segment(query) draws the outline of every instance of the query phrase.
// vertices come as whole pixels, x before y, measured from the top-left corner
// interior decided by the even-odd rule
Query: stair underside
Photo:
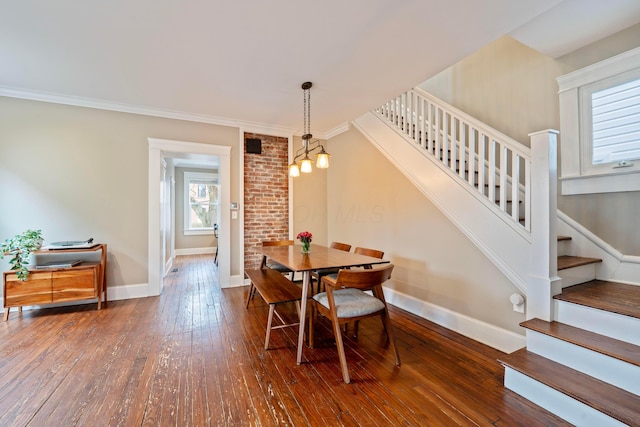
[[[593,280],[588,282],[568,287],[563,289],[561,294],[554,296],[554,299],[568,302],[631,317],[640,319],[640,286],[597,280]]]
[[[521,349],[500,359],[500,363],[566,395],[628,425],[638,425],[640,421],[640,397],[575,370],[530,352],[525,349]]]
[[[548,322],[538,319],[532,319],[519,324],[523,327],[573,344],[640,367],[640,347],[633,344],[628,343],[608,337],[589,331],[554,321]]]

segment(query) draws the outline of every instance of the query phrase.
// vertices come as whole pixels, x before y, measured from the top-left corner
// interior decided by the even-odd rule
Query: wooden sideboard
[[[44,250],[35,252],[36,256],[43,255],[46,259],[46,255],[80,256],[84,253],[102,251],[98,262],[83,262],[79,265],[66,268],[31,269],[28,279],[24,281],[19,280],[15,272],[11,271],[3,273],[4,293],[4,321],[8,319],[10,307],[18,307],[21,313],[23,306],[85,300],[97,298],[98,309],[107,304],[106,268],[107,256],[107,244],[99,244],[93,247],[85,249],[68,249]]]

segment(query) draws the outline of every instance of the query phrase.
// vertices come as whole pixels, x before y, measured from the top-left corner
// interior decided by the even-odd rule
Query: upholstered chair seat
[[[364,316],[384,310],[385,305],[381,300],[358,289],[349,288],[334,291],[333,293],[336,309],[337,318],[350,318]],[[318,294],[314,295],[313,299],[320,304],[328,309],[330,309],[326,291]]]

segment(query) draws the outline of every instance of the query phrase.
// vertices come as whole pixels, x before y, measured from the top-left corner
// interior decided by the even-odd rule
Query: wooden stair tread
[[[640,414],[638,410],[640,406],[640,397],[631,393],[580,372],[530,352],[525,349],[521,349],[504,357],[499,360],[504,366],[509,367],[605,414],[628,425],[637,425],[640,421]]]
[[[569,241],[573,239],[569,236],[562,236],[558,235],[557,238],[558,241]]]
[[[588,282],[564,288],[561,294],[555,295],[553,299],[569,302],[640,319],[640,286],[626,284],[599,280],[593,280]]]
[[[558,256],[557,267],[558,270],[562,270],[564,269],[602,262],[602,259],[585,257],[569,256]]]
[[[520,326],[585,348],[636,366],[640,366],[640,346],[632,344],[569,325],[554,321],[549,322],[536,318],[520,323]]]

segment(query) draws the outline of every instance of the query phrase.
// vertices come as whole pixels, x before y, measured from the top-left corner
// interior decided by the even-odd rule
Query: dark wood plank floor
[[[361,322],[359,338],[345,340],[352,383],[344,385],[329,323],[319,320],[316,349],[305,349],[303,365],[295,364],[295,330],[290,328],[273,331],[270,351],[262,349],[268,308],[258,295],[247,310],[243,305],[247,287],[220,290],[216,283],[214,265],[210,256],[179,257],[175,266],[179,270],[167,276],[161,297],[111,302],[106,310],[97,311],[95,304],[12,313],[8,322],[0,323],[0,426],[143,426],[273,426],[380,426],[384,425],[433,426],[463,425],[536,426],[567,425],[561,420],[503,388],[503,369],[497,361],[502,353],[395,308],[391,313],[403,365],[395,368],[392,355],[384,346],[382,327],[375,318]]]

